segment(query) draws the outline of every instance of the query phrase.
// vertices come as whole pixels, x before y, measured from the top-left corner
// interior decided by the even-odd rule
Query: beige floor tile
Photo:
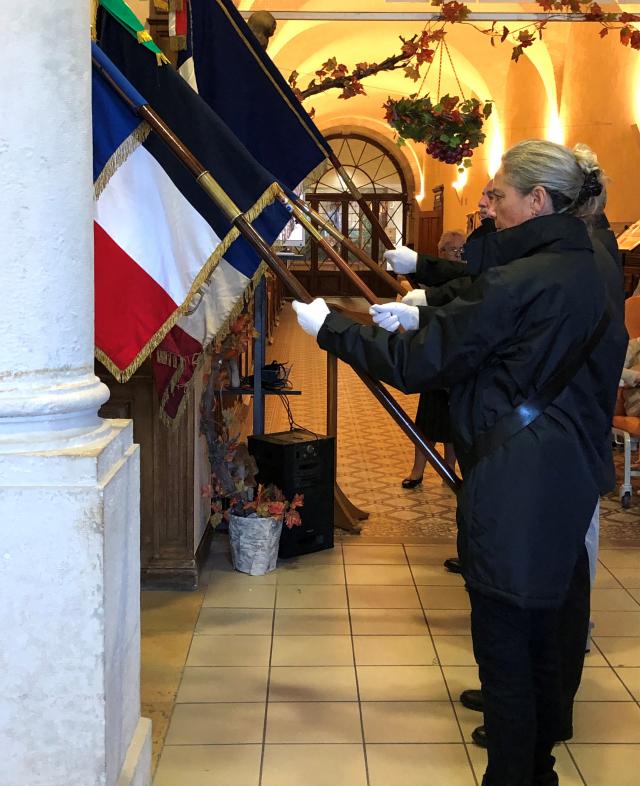
[[[640,589],[640,567],[632,568],[620,568],[612,567],[611,572],[626,589]]]
[[[573,743],[640,743],[640,708],[634,701],[624,702],[582,702],[575,703]]]
[[[590,652],[585,653],[585,659],[584,663],[585,667],[595,667],[610,668],[609,664],[599,649],[596,642],[592,638],[591,643],[591,648]]]
[[[640,549],[629,548],[631,549],[600,549],[598,557],[601,562],[615,574],[615,568],[622,568],[639,569],[640,565]]]
[[[408,565],[346,565],[347,584],[352,585],[409,585],[413,586],[413,578],[409,569]]]
[[[166,739],[166,745],[195,745],[261,743],[263,734],[265,707],[265,703],[212,703],[206,704],[198,703],[196,704],[176,704]]]
[[[369,545],[357,546],[348,546],[344,545],[343,550],[345,564],[373,565],[390,564],[400,564],[405,565],[407,560],[404,549],[401,545],[387,545],[373,546]]]
[[[246,586],[255,586],[272,585],[277,583],[277,571],[273,571],[264,575],[254,576],[235,570],[229,561],[225,562],[218,562],[207,571],[207,580],[208,588],[225,585]]]
[[[475,666],[476,661],[473,654],[472,641],[470,636],[434,636],[434,642],[437,654],[440,664],[451,666]]]
[[[631,698],[625,686],[616,675],[613,669],[596,668],[586,667],[583,671],[580,687],[576,696],[576,701],[587,701],[596,702],[600,701],[613,702],[627,702]]]
[[[285,635],[346,635],[350,634],[348,609],[276,609],[274,635],[280,636]]]
[[[288,567],[292,565],[297,565],[304,567],[314,565],[343,565],[343,556],[341,544],[337,544],[332,548],[323,550],[287,559],[281,559],[278,563],[279,568]]]
[[[339,745],[326,744],[310,745],[305,744],[283,745],[272,745],[265,745],[263,772],[261,786],[367,786],[367,781],[363,746],[347,744]]]
[[[640,612],[640,606],[632,596],[625,590],[621,588],[616,589],[612,588],[594,588],[591,593],[591,608],[592,612],[601,611],[636,611]]]
[[[268,666],[271,646],[271,635],[260,636],[242,635],[236,636],[194,635],[187,661],[187,666]]]
[[[559,745],[554,748],[553,754],[556,759],[556,764],[554,768],[559,777],[561,786],[584,786],[583,781],[568,751],[564,745]],[[474,770],[479,782],[483,776],[486,769],[487,759],[486,751],[472,744],[468,749]],[[590,781],[587,786],[591,786]]]
[[[441,565],[423,564],[410,562],[410,564],[416,585],[430,586],[459,587],[464,587],[464,580],[460,574],[451,573],[445,570]]]
[[[362,736],[359,706],[357,702],[316,702],[311,703],[299,702],[270,702],[268,707],[266,739],[266,743],[362,743]]]
[[[355,670],[353,666],[301,667],[272,667],[269,688],[269,702],[318,702],[357,701],[357,691]]]
[[[354,636],[353,641],[357,665],[436,665],[437,663],[435,651],[429,635],[413,636]]]
[[[378,609],[402,609],[413,608],[420,609],[420,602],[415,587],[411,586],[382,586],[350,585],[349,590],[349,605],[351,609],[365,608]]]
[[[595,623],[598,637],[615,636],[633,636],[640,637],[640,610],[638,611],[594,611],[591,616]]]
[[[305,585],[289,585],[285,584],[278,587],[276,604],[277,608],[347,608],[346,585]]]
[[[629,589],[628,591],[634,599],[636,602],[640,603],[640,590],[634,589],[635,590]]]
[[[301,585],[308,584],[329,585],[340,584],[344,585],[345,581],[344,566],[335,564],[325,565],[321,564],[308,566],[295,564],[283,566],[277,570],[278,581],[278,585]]]
[[[640,781],[640,745],[593,745],[569,743],[569,748],[588,786],[637,786]]]
[[[460,704],[455,694],[453,697],[454,701],[455,711],[463,733],[464,740],[468,743],[470,747],[474,746],[471,735],[474,729],[483,724],[483,714],[468,709]],[[469,688],[478,688],[479,684],[476,672],[476,677],[475,681],[466,686]]]
[[[357,666],[360,701],[445,701],[449,698],[441,671],[438,666]]]
[[[370,744],[366,746],[371,786],[475,786],[475,781],[467,757],[464,744],[438,744],[408,745],[390,744],[382,745]]]
[[[600,637],[598,628],[596,632],[595,642],[599,649],[609,662],[612,667],[640,667],[640,636],[604,636]]]
[[[276,585],[232,585],[223,583],[210,585],[206,591],[203,607],[253,608],[274,608]]]
[[[620,583],[613,574],[601,564],[599,564],[597,569],[594,589],[612,588],[616,589],[620,589]]]
[[[402,702],[384,701],[382,702],[363,702],[362,707],[365,741],[369,743],[436,743],[461,742],[462,738],[450,701],[439,701],[426,702],[414,701]]]
[[[639,666],[634,668],[620,668],[616,669],[617,673],[620,677],[625,685],[637,701],[640,701],[640,670]]]
[[[289,635],[285,636],[273,636],[272,666],[345,666],[353,664],[353,653],[351,641],[351,637],[346,635],[322,636],[300,636]]]
[[[195,634],[232,635],[268,635],[272,633],[273,611],[269,609],[252,609],[202,608],[195,630]]]
[[[428,633],[425,618],[421,609],[371,609],[358,608],[350,610],[351,622],[354,635],[419,635]]]
[[[406,554],[411,565],[427,565],[436,566],[442,570],[445,575],[450,575],[443,566],[444,559],[456,556],[456,547],[455,543],[445,544],[411,545],[405,545]]]
[[[443,666],[444,675],[452,700],[455,704],[457,709],[463,709],[459,703],[459,697],[462,691],[470,689],[480,689],[480,684],[477,666]]]
[[[451,587],[419,586],[418,591],[422,605],[427,611],[434,609],[443,609],[447,610],[456,609],[469,610],[470,608],[468,592],[462,587]]]
[[[429,610],[427,613],[427,619],[432,635],[470,635],[470,615],[469,611],[463,610]]]
[[[261,754],[261,745],[181,745],[165,747],[152,786],[232,786],[258,786],[259,781]]]
[[[262,667],[186,667],[184,671],[181,685],[176,698],[177,703],[215,702],[266,702],[268,670],[268,666]]]

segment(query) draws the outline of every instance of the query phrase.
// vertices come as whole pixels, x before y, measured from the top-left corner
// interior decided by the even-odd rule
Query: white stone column
[[[96,412],[109,393],[93,372],[93,266],[89,0],[20,0],[4,18],[0,33],[3,55],[0,96],[0,239],[0,303],[2,326],[0,353],[0,712],[1,783],[5,786],[137,786],[150,783],[150,722],[140,718],[139,679],[140,649],[139,608],[139,456],[129,421],[101,421]]]

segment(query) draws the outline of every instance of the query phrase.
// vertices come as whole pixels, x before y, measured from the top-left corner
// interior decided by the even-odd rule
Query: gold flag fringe
[[[153,0],[153,5],[155,10],[159,12],[169,12],[170,8],[169,0]]]
[[[151,130],[149,125],[144,120],[112,154],[94,184],[94,197],[96,201],[103,191],[110,179],[118,169],[128,158],[146,139]]]
[[[181,51],[186,49],[187,43],[187,39],[186,35],[178,35],[174,36],[169,36],[169,44],[172,51]]]
[[[247,303],[253,298],[256,286],[269,267],[263,261],[256,270],[243,293],[229,313],[215,335],[210,340],[198,357],[194,370],[193,376],[187,385],[184,395],[179,405],[174,418],[167,417],[164,406],[182,375],[184,364],[174,374],[160,402],[159,416],[162,424],[171,429],[177,428],[189,402],[193,394],[193,381],[205,362],[213,345],[224,341],[229,334],[232,325],[244,309]]]
[[[181,305],[165,322],[125,369],[121,369],[99,348],[95,347],[95,356],[105,366],[118,382],[123,383],[127,382],[135,372],[189,308],[191,301],[199,289],[212,274],[226,251],[240,233],[234,226],[220,242],[196,277],[187,296]],[[247,293],[253,294],[255,284],[264,273],[264,263],[261,263],[254,274],[244,293],[245,299],[241,298],[226,318],[216,337],[216,339],[224,328],[227,336],[232,321],[236,318],[246,301]],[[270,185],[252,207],[243,214],[251,223],[268,205],[273,203],[280,189],[279,185],[274,183]],[[118,151],[109,160],[109,164]],[[108,182],[108,177],[103,186]],[[172,380],[176,379],[174,374]]]
[[[99,0],[91,0],[91,5],[90,28],[92,42],[97,40],[97,22],[98,4]]]

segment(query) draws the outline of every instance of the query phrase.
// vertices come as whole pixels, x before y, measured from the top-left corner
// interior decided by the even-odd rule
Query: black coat
[[[526,608],[554,607],[562,603],[598,497],[611,483],[610,425],[627,339],[623,323],[615,315],[599,346],[562,393],[538,419],[476,465],[470,466],[464,455],[480,434],[542,387],[569,351],[585,343],[595,328],[605,308],[607,293],[603,273],[583,222],[570,216],[554,215],[535,218],[516,227],[486,236],[478,252],[493,265],[446,307],[424,309],[425,328],[397,335],[377,328],[360,326],[335,313],[328,316],[318,335],[319,346],[407,393],[449,387],[455,445],[464,478],[458,501],[459,549],[466,581],[474,589]]]
[[[438,307],[444,305],[454,299],[465,288],[470,285],[472,281],[481,271],[469,267],[468,263],[446,260],[425,254],[418,254],[418,259],[416,271],[412,278],[415,283],[431,287],[428,296],[428,305]],[[465,246],[465,257],[478,239],[496,231],[494,219],[486,219],[468,236]]]

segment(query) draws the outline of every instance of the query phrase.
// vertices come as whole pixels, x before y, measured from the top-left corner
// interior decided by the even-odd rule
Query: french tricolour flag
[[[234,239],[230,232],[222,239],[176,186],[159,161],[145,145],[149,131],[108,82],[99,68],[93,67],[93,116],[95,215],[95,339],[98,357],[120,381],[125,381],[160,342],[187,307],[195,293],[220,260],[225,247]],[[246,276],[232,268],[226,271],[228,284],[242,292],[248,283]],[[112,74],[119,74],[95,45],[93,55]],[[126,89],[141,105],[147,102],[129,84]]]
[[[201,191],[190,174],[114,89],[105,72],[137,106],[146,104],[148,100],[139,93],[100,48],[94,45],[93,94],[92,100],[94,153],[95,226],[95,329],[96,357],[123,383],[162,341],[167,363],[153,363],[159,392],[174,385],[185,375],[190,379],[204,346],[213,338],[241,302],[258,270],[259,260],[237,241],[237,233]],[[260,225],[262,211],[272,203],[267,175],[246,170],[246,150],[228,147],[220,129],[200,108],[210,111],[193,92],[185,88],[196,102],[185,122],[201,127],[199,134],[216,152],[214,158],[225,158],[226,167],[248,176],[251,193],[241,195],[251,217]],[[151,67],[164,74],[165,65],[159,69],[151,56]],[[278,216],[274,225],[279,229],[285,220]],[[142,50],[132,38],[133,48]],[[177,85],[185,85],[176,74]],[[206,291],[206,308],[201,304]],[[206,150],[198,152],[211,159]],[[174,91],[167,91],[168,100]]]

